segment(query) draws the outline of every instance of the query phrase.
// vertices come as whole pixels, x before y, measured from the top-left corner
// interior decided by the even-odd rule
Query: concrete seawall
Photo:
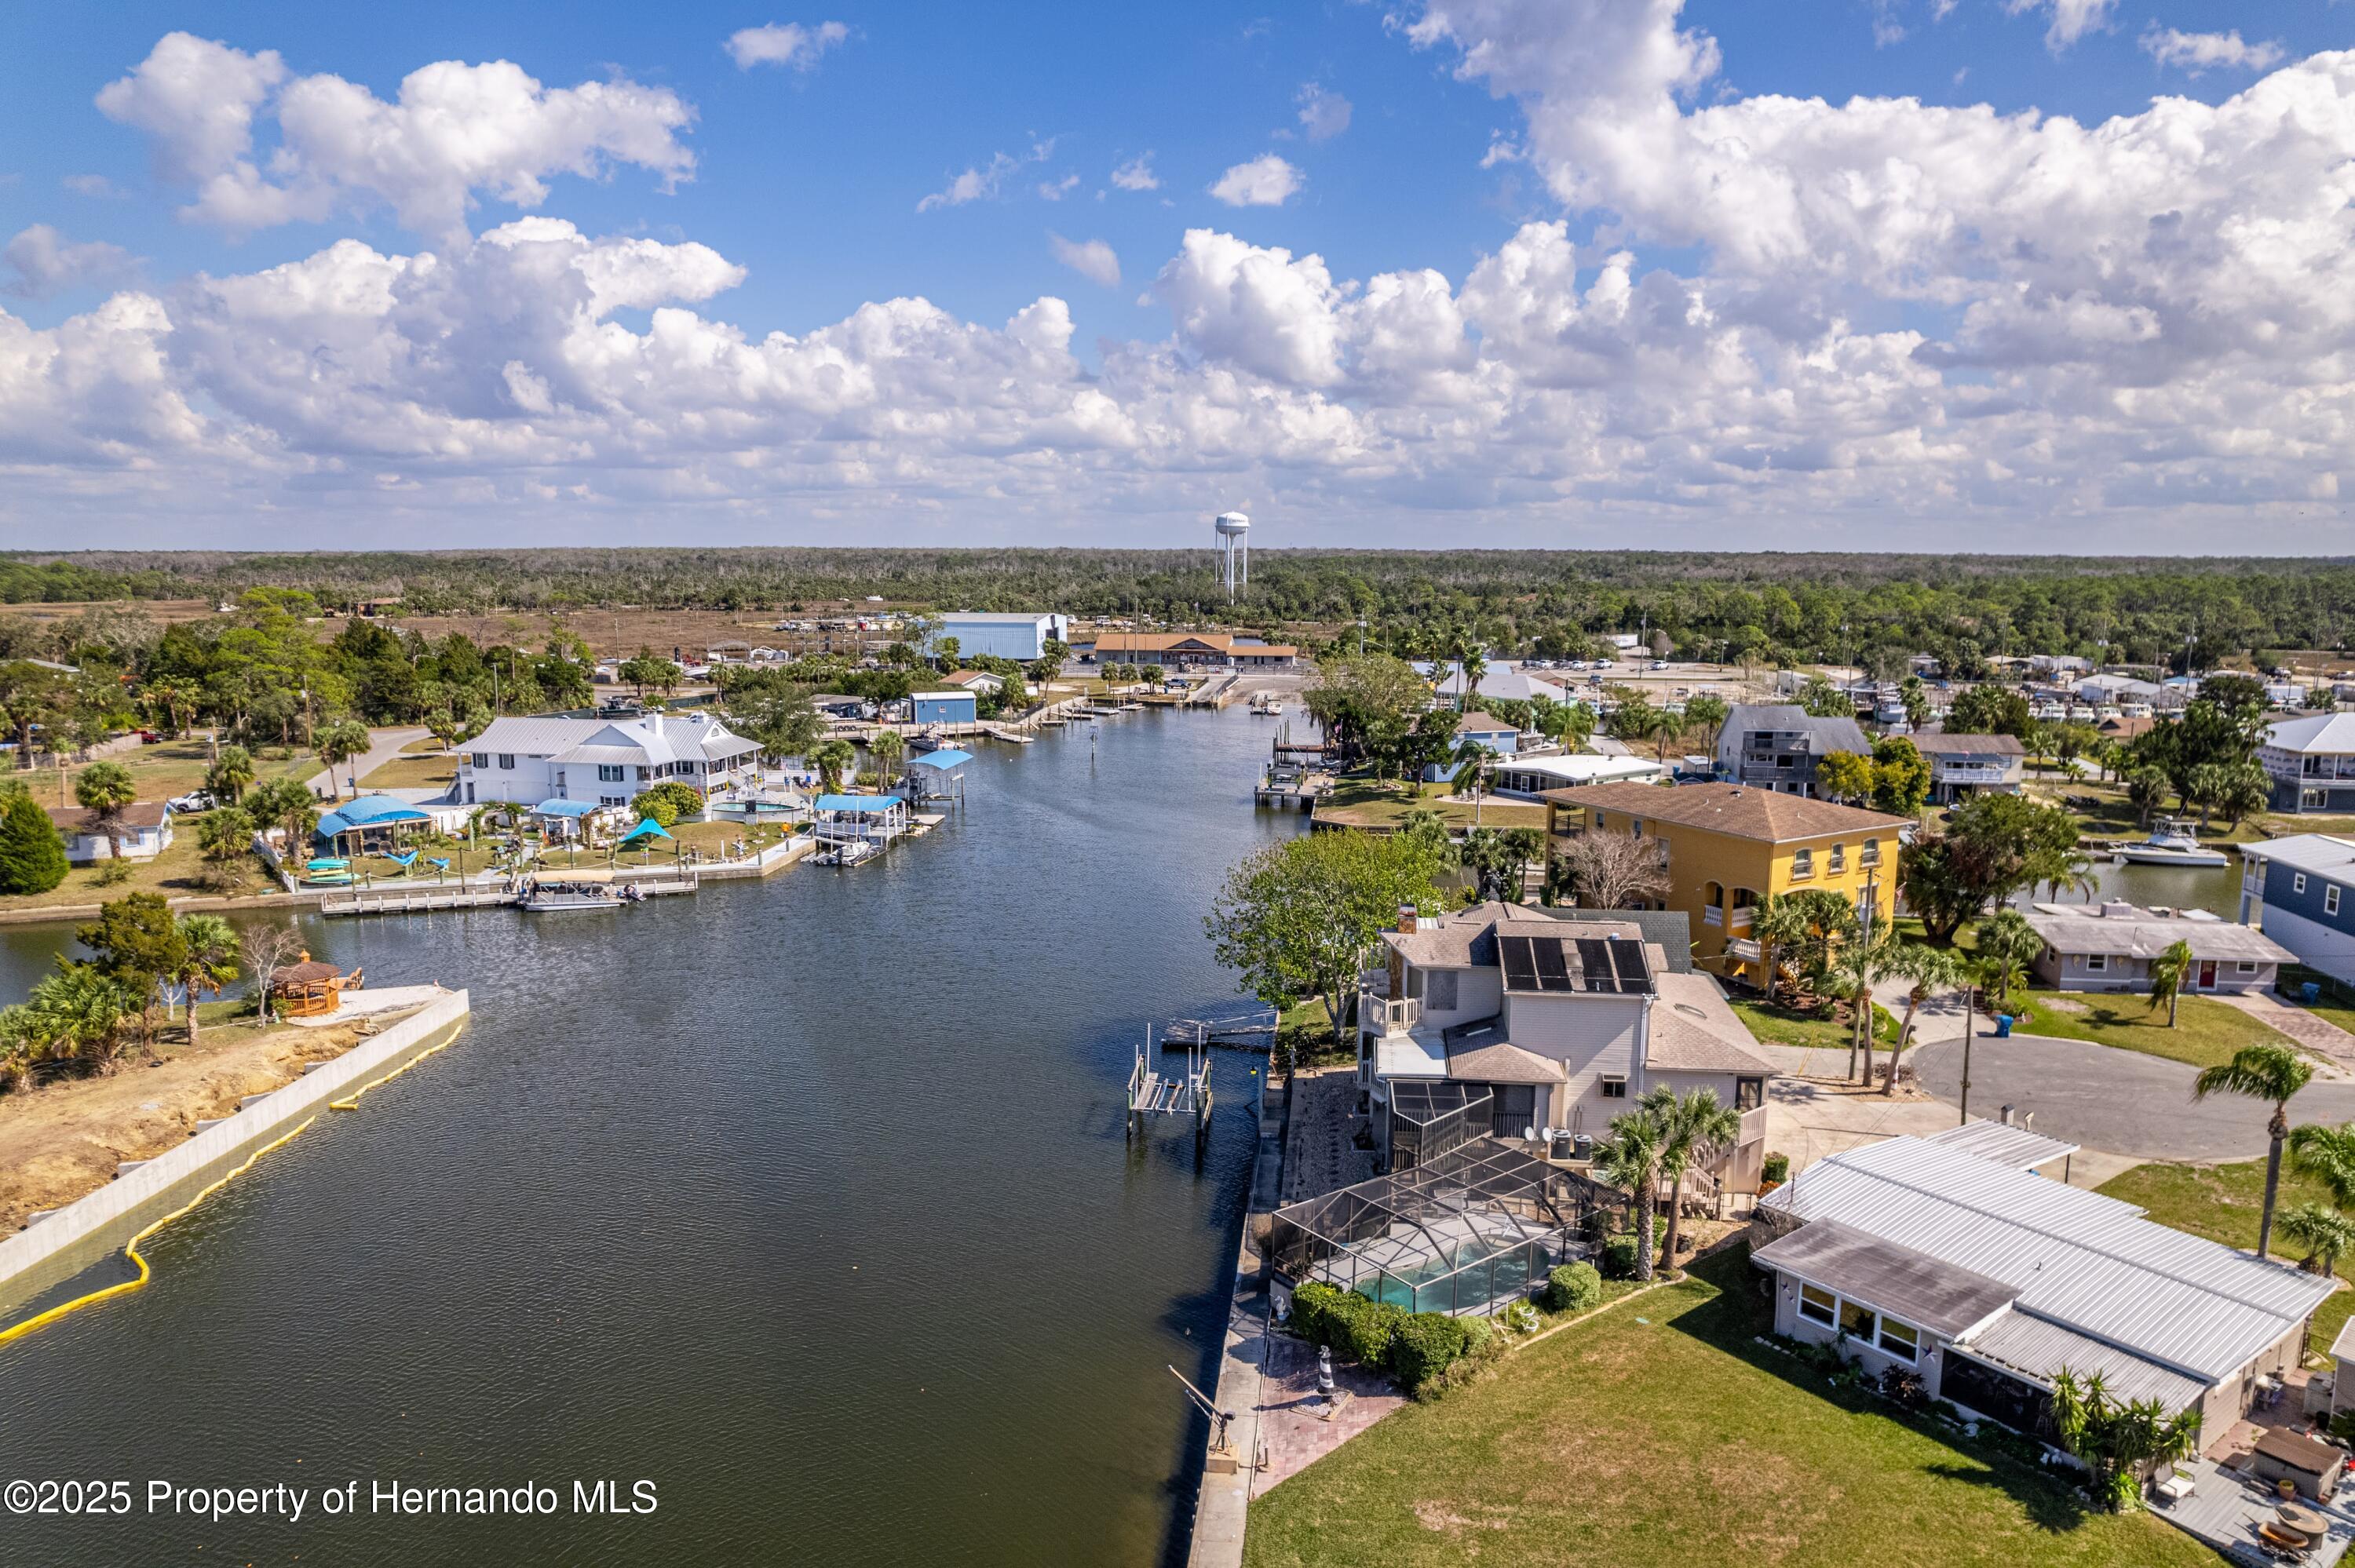
[[[289,1134],[307,1118],[326,1112],[330,1100],[347,1098],[453,1035],[470,1013],[469,994],[458,990],[275,1090],[171,1150],[0,1243],[0,1327],[14,1319],[22,1305],[57,1287],[102,1258],[123,1248],[141,1229],[180,1207],[266,1145]]]

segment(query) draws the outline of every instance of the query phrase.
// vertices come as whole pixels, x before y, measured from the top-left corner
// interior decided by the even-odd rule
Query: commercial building
[[[1569,841],[1582,832],[1617,832],[1659,843],[1667,891],[1662,906],[1684,914],[1692,925],[1695,959],[1727,978],[1761,983],[1762,953],[1750,934],[1754,907],[1766,898],[1812,887],[1836,891],[1879,924],[1895,917],[1897,847],[1913,825],[1909,819],[1738,784],[1656,785],[1619,783],[1548,790],[1550,854],[1557,855]]]
[[[1050,640],[1070,642],[1070,617],[1060,613],[1013,613],[962,611],[942,616],[939,628],[926,649],[927,653],[938,647],[940,639],[955,639],[960,657],[992,656],[1024,662],[1035,661],[1044,656],[1045,643]]]
[[[2280,963],[2296,961],[2294,954],[2265,934],[2204,912],[2158,912],[2119,901],[2096,905],[2037,904],[2023,915],[2047,945],[2031,967],[2038,983],[2048,988],[2071,991],[2147,992],[2151,989],[2151,964],[2179,940],[2189,947],[2196,962],[2183,987],[2186,991],[2233,993],[2270,988],[2275,982]]]
[[[1098,663],[1158,664],[1166,670],[1198,668],[1281,669],[1292,668],[1298,662],[1298,649],[1294,645],[1273,644],[1257,639],[1221,633],[1159,633],[1106,632],[1100,635],[1092,652]]]
[[[2334,714],[2286,720],[2269,726],[2255,756],[2272,781],[2271,810],[2286,813],[2355,814],[2355,714]]]
[[[501,717],[466,745],[451,798],[463,803],[493,802],[532,804],[549,799],[591,800],[619,807],[657,781],[677,780],[708,794],[750,781],[761,750],[758,743],[735,734],[715,716],[698,714],[649,715],[625,720]]]
[[[1816,765],[1823,756],[1840,751],[1869,757],[1871,744],[1853,717],[1815,717],[1796,705],[1735,705],[1719,730],[1715,766],[1721,779],[1750,787],[1804,796],[1817,795]]]
[[[2261,925],[2264,935],[2305,966],[2355,984],[2355,840],[2323,834],[2302,834],[2243,844],[2243,884],[2238,916],[2243,926]]]

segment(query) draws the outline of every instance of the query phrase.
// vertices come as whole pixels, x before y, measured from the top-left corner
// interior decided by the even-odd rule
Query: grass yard
[[[2031,990],[2026,993],[2033,1017],[2014,1026],[2021,1032],[2080,1040],[2205,1067],[2227,1062],[2239,1048],[2254,1044],[2295,1045],[2276,1031],[2225,1003],[2206,998],[2187,996],[2180,1000],[2178,1028],[2168,1028],[2166,1009],[2147,1009],[2146,997],[2137,994],[2101,994]]]
[[[455,781],[458,755],[436,753],[432,755],[399,755],[361,778],[361,789],[378,790],[397,789],[447,788]]]
[[[1317,804],[1316,821],[1347,827],[1390,829],[1398,826],[1411,810],[1426,808],[1438,813],[1452,830],[1475,826],[1476,810],[1473,802],[1450,800],[1452,786],[1444,782],[1399,786],[1360,778],[1346,778]],[[1479,825],[1490,828],[1531,828],[1543,832],[1548,811],[1543,804],[1495,799],[1486,798],[1476,812]]]
[[[1631,1568],[1721,1563],[1791,1565],[1899,1564],[2213,1568],[2219,1559],[2196,1542],[2147,1515],[2091,1514],[2080,1499],[2031,1468],[1980,1453],[1938,1428],[1913,1425],[1870,1394],[1839,1392],[1806,1376],[1796,1361],[1753,1342],[1763,1323],[1745,1255],[1739,1251],[1702,1265],[1693,1279],[1649,1293],[1516,1353],[1488,1382],[1392,1414],[1253,1503],[1244,1558],[1255,1568],[1349,1563],[1354,1568],[1451,1568],[1473,1561],[1526,1568],[1601,1563]]]
[[[98,865],[74,865],[58,886],[44,894],[0,896],[0,912],[93,905],[137,892],[156,892],[173,898],[279,892],[260,857],[248,854],[236,863],[240,881],[234,887],[216,888],[198,885],[198,875],[208,869],[200,853],[195,819],[176,819],[174,842],[153,860],[127,862],[133,869],[128,879],[109,885],[101,881]]]
[[[142,801],[162,801],[200,788],[211,764],[211,747],[202,737],[186,737],[133,748],[101,760],[117,762],[131,770]],[[322,768],[315,756],[300,749],[267,748],[254,758],[258,783],[286,777],[307,781]],[[62,787],[59,768],[42,768],[21,775],[38,804],[73,806],[72,781],[85,764],[64,768]]]
[[[2137,1166],[2100,1186],[2100,1192],[2142,1206],[2156,1222],[2238,1247],[2254,1248],[2262,1215],[2264,1165],[2264,1160],[2212,1166],[2152,1163]],[[2355,1308],[2355,1292],[2342,1287],[2318,1308],[2309,1336],[2309,1351],[2317,1354],[2328,1349]],[[2328,1191],[2288,1169],[2285,1163],[2277,1201],[2277,1214],[2304,1202],[2329,1203]],[[2343,1283],[2355,1281],[2355,1258],[2341,1258],[2338,1273]]]
[[[1752,997],[1734,997],[1729,1002],[1756,1039],[1764,1043],[1800,1047],[1846,1050],[1849,1043],[1849,1027],[1846,1022],[1835,1021],[1828,1009],[1821,1014],[1803,1014]],[[1884,1045],[1897,1039],[1899,1022],[1884,1006],[1875,1003],[1874,1038]]]

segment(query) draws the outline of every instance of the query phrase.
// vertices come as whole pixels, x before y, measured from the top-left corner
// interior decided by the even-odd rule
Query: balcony
[[[1419,1000],[1411,998],[1394,999],[1379,997],[1368,992],[1360,995],[1360,1015],[1368,1027],[1375,1029],[1384,1036],[1410,1033],[1420,1022],[1421,1003]]]
[[[1740,1131],[1735,1142],[1736,1148],[1764,1140],[1767,1131],[1767,1107],[1763,1105],[1742,1112],[1740,1118]]]

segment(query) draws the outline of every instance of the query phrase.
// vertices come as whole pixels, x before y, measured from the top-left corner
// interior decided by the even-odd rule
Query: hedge
[[[1592,1264],[1580,1262],[1557,1266],[1550,1270],[1545,1294],[1545,1305],[1551,1311],[1584,1311],[1598,1304],[1602,1295],[1602,1276]]]
[[[1468,1336],[1461,1321],[1447,1313],[1425,1312],[1403,1316],[1395,1328],[1390,1346],[1390,1372],[1410,1392],[1461,1357],[1468,1346]]]
[[[1485,1345],[1491,1333],[1487,1322],[1434,1312],[1410,1314],[1395,1304],[1375,1301],[1355,1291],[1346,1292],[1321,1282],[1307,1281],[1295,1289],[1290,1322],[1293,1330],[1309,1341],[1331,1349],[1337,1356],[1388,1373],[1410,1392],[1469,1351]]]

